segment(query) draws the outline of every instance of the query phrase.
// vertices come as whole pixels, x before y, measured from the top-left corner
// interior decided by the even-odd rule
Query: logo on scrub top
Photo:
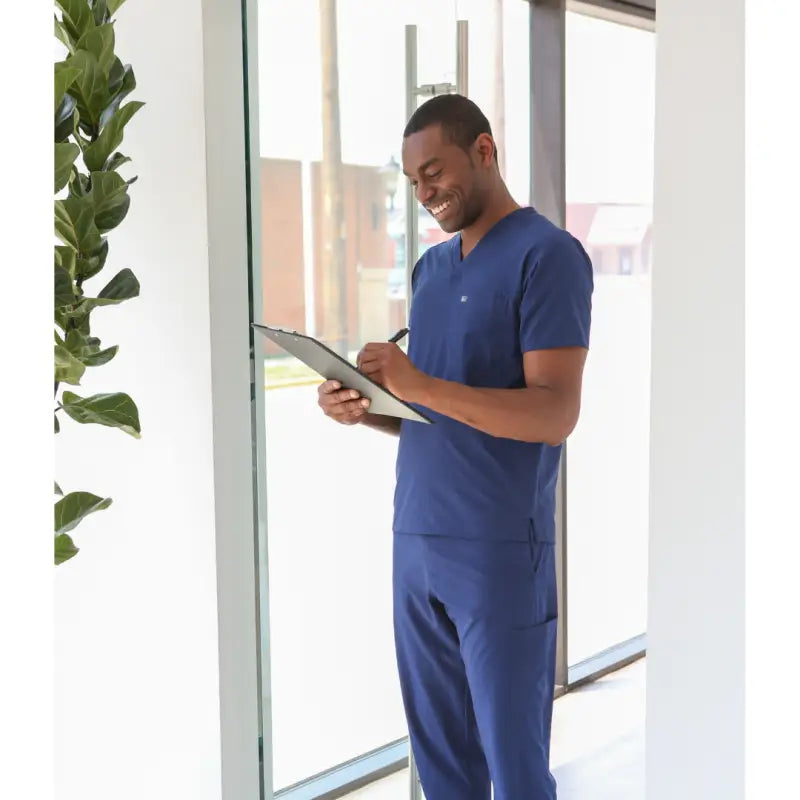
[[[462,295],[460,299],[461,304],[462,303],[466,303],[468,299],[468,296],[466,295]]]

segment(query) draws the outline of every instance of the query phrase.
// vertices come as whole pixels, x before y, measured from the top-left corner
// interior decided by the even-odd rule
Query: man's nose
[[[417,187],[417,198],[420,203],[424,205],[428,205],[435,195],[435,190],[429,185],[420,183]]]

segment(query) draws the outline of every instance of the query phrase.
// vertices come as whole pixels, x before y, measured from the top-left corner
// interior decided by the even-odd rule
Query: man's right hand
[[[318,387],[318,403],[326,416],[342,424],[353,425],[363,421],[366,416],[369,405],[369,400],[363,397],[355,390],[342,388],[340,382],[333,380],[327,380]]]

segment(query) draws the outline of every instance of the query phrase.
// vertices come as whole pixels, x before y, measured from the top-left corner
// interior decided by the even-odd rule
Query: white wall
[[[693,0],[691,7],[676,0],[659,0],[657,30],[656,125],[652,363],[647,738],[647,800],[735,800],[744,796],[744,492],[745,488],[744,325],[744,12],[742,0]]]
[[[747,496],[747,677],[746,786],[748,799],[780,797],[797,781],[797,720],[800,710],[800,682],[793,667],[800,659],[800,639],[797,635],[797,612],[800,607],[800,582],[798,576],[800,517],[798,451],[800,447],[800,382],[797,369],[797,305],[800,294],[800,264],[794,244],[798,222],[800,175],[800,119],[796,103],[788,102],[786,76],[800,75],[800,49],[796,38],[800,27],[800,4],[783,0],[747,0],[746,250],[747,388]]]
[[[132,171],[141,177],[132,188],[132,208],[122,227],[111,234],[109,263],[99,285],[117,269],[130,266],[142,282],[141,299],[93,314],[95,331],[107,344],[120,343],[117,359],[86,376],[82,392],[128,390],[139,406],[144,437],[138,442],[115,430],[65,421],[57,445],[57,478],[65,490],[83,489],[114,497],[114,506],[79,527],[75,536],[82,553],[56,571],[56,781],[58,798],[209,799],[256,796],[257,782],[252,512],[248,382],[243,143],[241,129],[241,50],[230,56],[240,85],[203,80],[207,71],[218,68],[225,45],[241,42],[237,3],[137,0],[122,6],[116,27],[119,56],[132,64],[139,83],[134,98],[148,102],[129,125],[122,151],[133,158]],[[239,104],[224,126],[217,121],[207,141],[205,120],[237,100]],[[225,199],[231,209],[219,215]]]

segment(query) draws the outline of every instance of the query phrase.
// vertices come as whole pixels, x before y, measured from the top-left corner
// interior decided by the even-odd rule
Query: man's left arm
[[[477,388],[420,374],[421,378],[410,383],[405,400],[425,407],[494,436],[530,442],[543,442],[550,445],[559,445],[572,432],[578,420],[580,410],[582,375],[588,350],[578,347],[525,352],[523,357],[526,387],[517,389]]]

